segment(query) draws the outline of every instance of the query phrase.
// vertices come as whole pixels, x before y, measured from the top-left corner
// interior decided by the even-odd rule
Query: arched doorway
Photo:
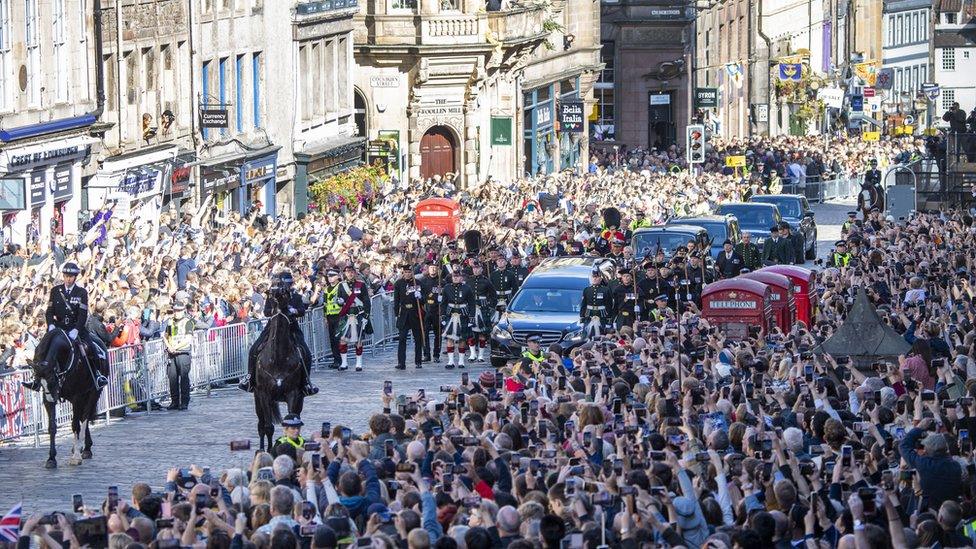
[[[433,126],[423,136],[420,143],[421,163],[421,177],[427,179],[437,175],[444,176],[447,172],[456,173],[456,141],[451,131],[446,126]]]
[[[357,136],[362,137],[367,136],[368,126],[367,112],[368,112],[366,100],[360,89],[354,88],[354,120],[357,130]]]

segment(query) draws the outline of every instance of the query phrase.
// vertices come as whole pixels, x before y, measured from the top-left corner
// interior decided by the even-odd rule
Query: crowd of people
[[[630,322],[612,322],[580,347],[542,347],[530,340],[525,358],[497,371],[465,372],[440,394],[399,394],[388,384],[365,433],[337,423],[306,427],[295,415],[284,419],[285,434],[270,453],[257,452],[250,467],[172,469],[167,478],[135,484],[128,498],[112,490],[104,502],[73,502],[74,509],[35,514],[22,525],[20,545],[122,548],[196,546],[245,548],[340,547],[684,547],[970,547],[976,539],[976,469],[970,432],[976,428],[976,313],[974,309],[976,225],[968,212],[944,211],[898,221],[877,216],[844,224],[844,260],[830,262],[817,275],[818,304],[811,322],[734,339],[701,316],[694,299],[676,293]],[[623,211],[622,226],[656,221],[740,197],[762,164],[777,170],[790,162],[856,168],[865,157],[889,162],[923,144],[839,144],[829,152],[852,150],[856,158],[817,158],[814,147],[784,139],[717,148],[713,155],[752,152],[750,173],[721,173],[719,161],[701,177],[653,168],[669,154],[625,151],[595,161],[596,169],[588,175],[562,174],[509,186],[495,184],[459,194],[439,180],[422,191],[388,188],[369,211],[351,211],[334,219],[280,220],[263,229],[234,218],[221,228],[164,218],[155,246],[108,226],[102,242],[23,260],[6,283],[5,320],[43,330],[45,286],[51,284],[50,266],[67,256],[87,269],[94,315],[112,325],[134,320],[145,338],[174,302],[190,304],[192,318],[202,327],[254,317],[262,310],[267,271],[289,269],[295,289],[315,305],[323,276],[349,261],[372,289],[391,288],[422,262],[441,263],[438,235],[410,238],[412,205],[427,192],[450,194],[466,204],[464,226],[482,228],[499,258],[558,255],[560,246],[597,239],[601,207],[611,204]],[[885,325],[897,331],[908,351],[863,365],[818,349],[845,321],[859,289],[863,289]],[[540,193],[559,198],[557,210],[541,208]],[[26,338],[8,325],[4,336]]]
[[[144,547],[321,548],[356,546],[394,548],[595,548],[599,547],[788,548],[972,547],[976,541],[976,467],[971,433],[976,429],[976,266],[970,251],[976,243],[976,224],[968,212],[920,213],[910,220],[853,221],[845,230],[850,257],[842,266],[826,267],[817,274],[818,305],[811,321],[734,340],[701,316],[692,300],[680,315],[665,307],[663,316],[616,326],[572,350],[529,343],[527,357],[497,371],[464,372],[439,394],[402,394],[388,383],[364,433],[337,422],[306,427],[296,415],[284,418],[285,434],[269,453],[257,452],[249,468],[172,469],[166,478],[133,485],[130,498],[116,495],[58,514],[38,513],[23,523],[21,545],[130,548]],[[897,332],[906,352],[861,363],[821,352],[820,345],[838,331],[862,288],[883,324]]]

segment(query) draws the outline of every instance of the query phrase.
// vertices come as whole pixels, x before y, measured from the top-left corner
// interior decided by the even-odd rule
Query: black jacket
[[[81,331],[86,328],[88,317],[88,294],[86,290],[76,284],[69,290],[62,284],[55,287],[51,291],[45,315],[47,324],[56,326],[66,330],[77,329]]]
[[[420,315],[423,313],[418,309],[422,299],[421,286],[416,278],[409,280],[401,278],[394,283],[394,314],[399,324],[403,322],[420,322]]]
[[[962,467],[948,455],[934,456],[920,456],[915,449],[916,443],[928,433],[920,428],[914,428],[903,438],[899,445],[899,451],[903,459],[912,467],[916,469],[921,485],[923,496],[928,498],[928,507],[937,511],[945,500],[954,500],[962,494]]]
[[[716,259],[716,268],[722,278],[731,278],[739,275],[744,265],[741,255],[733,249],[731,255],[727,255],[723,249]]]

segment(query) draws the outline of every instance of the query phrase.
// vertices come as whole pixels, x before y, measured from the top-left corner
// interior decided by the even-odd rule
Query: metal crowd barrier
[[[109,349],[109,383],[102,393],[97,412],[108,424],[112,415],[126,408],[140,408],[152,413],[152,403],[169,395],[168,367],[169,359],[162,339],[154,339],[135,345]],[[192,389],[210,389],[242,376],[246,372],[248,351],[266,322],[266,318],[194,332],[192,345],[190,378]],[[38,446],[47,430],[47,417],[40,394],[23,388],[20,382],[32,380],[33,372],[24,370],[0,375],[0,442],[33,436]],[[364,339],[364,345],[373,356],[390,347],[397,334],[392,309],[392,293],[380,292],[371,297],[371,319],[373,334]],[[320,367],[331,361],[331,349],[323,307],[317,307],[309,310],[300,323],[313,357],[313,368]],[[59,431],[70,428],[71,408],[67,403],[58,403],[55,414]]]
[[[863,175],[839,177],[827,180],[815,181],[809,181],[802,185],[791,183],[783,184],[783,193],[790,194],[803,194],[810,202],[819,203],[831,200],[849,198],[856,196],[863,180]]]

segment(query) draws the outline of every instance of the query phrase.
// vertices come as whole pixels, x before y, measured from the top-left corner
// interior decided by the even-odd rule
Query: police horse
[[[274,443],[274,426],[282,420],[278,402],[286,402],[290,414],[301,414],[304,404],[304,366],[300,350],[292,335],[289,318],[281,311],[270,317],[264,329],[264,342],[257,355],[255,367],[254,388],[254,399],[261,450],[265,450],[265,440],[271,449]]]
[[[860,210],[865,221],[867,220],[871,211],[876,208],[883,213],[885,212],[885,194],[883,189],[880,185],[875,185],[867,181],[864,181],[858,194],[857,201],[858,210]]]
[[[90,459],[92,455],[92,440],[89,423],[96,419],[96,411],[101,392],[96,383],[95,373],[98,369],[96,364],[88,364],[92,360],[100,360],[94,349],[88,348],[86,357],[81,355],[81,342],[73,342],[66,331],[60,328],[56,328],[46,335],[51,338],[45,356],[34,356],[34,363],[43,366],[34,370],[43,372],[39,377],[44,405],[48,419],[49,449],[49,457],[45,465],[49,469],[57,467],[55,438],[57,433],[57,406],[59,402],[68,402],[72,409],[72,420],[71,424],[73,436],[70,465],[80,465],[84,459]],[[81,440],[82,432],[84,436],[83,445]]]

